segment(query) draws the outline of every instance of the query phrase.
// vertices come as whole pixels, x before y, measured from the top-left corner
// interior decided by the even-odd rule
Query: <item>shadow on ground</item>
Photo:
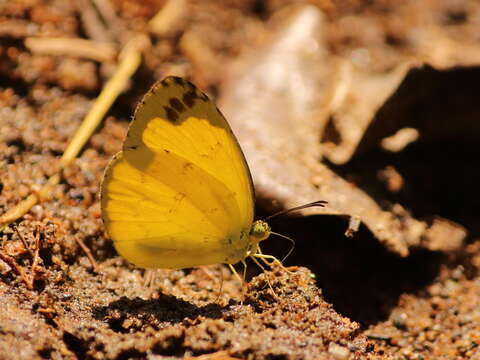
[[[226,309],[215,303],[200,307],[171,295],[160,294],[156,297],[148,300],[139,298],[130,299],[122,296],[119,300],[111,302],[108,306],[97,307],[94,311],[94,317],[98,320],[107,321],[111,329],[116,332],[123,333],[129,333],[142,330],[144,325],[153,326],[158,329],[173,324],[180,323],[186,319],[192,320],[200,317],[218,319],[222,317],[222,311]]]
[[[277,220],[278,224],[272,224],[275,231],[285,234],[295,239],[296,245],[293,254],[285,261],[285,265],[295,265],[308,267],[316,276],[318,286],[322,289],[325,299],[332,304],[337,312],[359,322],[365,326],[385,320],[389,315],[390,311],[397,303],[401,293],[417,293],[434,280],[437,275],[441,264],[447,260],[444,254],[423,250],[414,251],[408,258],[402,258],[386,250],[364,226],[353,238],[347,238],[343,235],[348,225],[346,220],[331,216],[312,216],[304,218]],[[273,238],[263,244],[264,251],[280,257],[288,251],[288,244]]]

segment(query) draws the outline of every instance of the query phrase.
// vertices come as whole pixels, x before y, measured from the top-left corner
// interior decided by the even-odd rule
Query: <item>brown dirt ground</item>
[[[297,246],[287,265],[295,264],[289,275],[280,269],[258,275],[252,272],[243,303],[241,287],[225,266],[169,271],[161,269],[150,275],[119,258],[104,233],[97,194],[102,173],[111,156],[119,149],[137,99],[154,80],[174,69],[215,92],[215,77],[199,70],[178,50],[179,34],[153,40],[153,49],[134,80],[135,88],[123,94],[76,161],[64,173],[50,200],[44,201],[0,235],[0,352],[0,359],[150,359],[192,357],[207,359],[249,358],[255,359],[480,359],[480,248],[474,237],[478,231],[478,159],[471,153],[478,141],[458,139],[448,143],[455,153],[444,159],[444,144],[431,144],[411,148],[397,160],[413,173],[422,174],[422,162],[432,160],[436,170],[424,183],[413,181],[407,199],[418,214],[439,214],[463,223],[473,234],[463,250],[453,255],[420,250],[403,260],[382,248],[363,227],[354,239],[344,239],[345,220],[327,216],[277,221],[276,231],[297,238]],[[58,160],[101,87],[110,67],[87,60],[31,54],[23,44],[23,38],[30,35],[85,37],[76,2],[31,0],[0,2],[0,214],[40,187],[57,168]],[[181,31],[196,28],[209,35],[211,51],[225,59],[234,58],[256,38],[256,32],[275,10],[294,1],[193,1],[195,12]],[[378,25],[378,17],[395,13],[394,2],[326,1],[310,1],[325,10],[331,22],[349,14],[360,14]],[[120,0],[113,2],[128,31],[139,31],[165,2]],[[390,160],[368,153],[341,171],[367,182],[371,169]],[[462,74],[454,71],[434,78],[434,83],[478,78],[477,70]],[[461,3],[454,3],[448,12],[450,21],[466,21]],[[353,40],[331,30],[332,47],[340,48]],[[279,256],[285,252],[285,244],[271,241],[265,250]],[[95,270],[77,241],[83,240],[100,266]],[[322,242],[313,242],[310,234],[322,232]],[[456,196],[445,190],[453,180]],[[389,28],[389,39],[395,38],[398,28]],[[448,1],[430,1],[446,8]],[[267,278],[278,297],[272,297]],[[439,183],[431,190],[427,180]],[[391,47],[401,47],[401,43],[392,41]],[[39,264],[32,273],[34,258]]]

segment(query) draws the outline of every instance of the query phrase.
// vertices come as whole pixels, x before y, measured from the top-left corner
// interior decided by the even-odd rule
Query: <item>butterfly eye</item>
[[[269,237],[269,236],[271,232],[270,226],[265,222],[261,220],[256,220],[252,225],[252,227],[250,231],[250,237],[256,242],[258,242],[264,240]]]

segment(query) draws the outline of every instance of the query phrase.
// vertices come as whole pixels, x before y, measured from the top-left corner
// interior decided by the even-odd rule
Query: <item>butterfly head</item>
[[[270,236],[271,232],[270,226],[264,221],[260,220],[256,220],[252,225],[249,236],[252,242],[252,243],[256,244],[263,240],[267,239]]]

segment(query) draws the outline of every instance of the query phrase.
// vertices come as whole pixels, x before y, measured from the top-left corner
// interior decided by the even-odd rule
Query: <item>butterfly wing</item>
[[[180,78],[168,77],[151,88],[137,108],[121,152],[115,156],[106,170],[102,186],[102,213],[107,230],[120,254],[138,266],[158,268],[180,268],[212,263],[234,263],[244,258],[248,245],[248,234],[253,221],[253,188],[249,170],[239,145],[224,117],[210,100],[192,84]]]

